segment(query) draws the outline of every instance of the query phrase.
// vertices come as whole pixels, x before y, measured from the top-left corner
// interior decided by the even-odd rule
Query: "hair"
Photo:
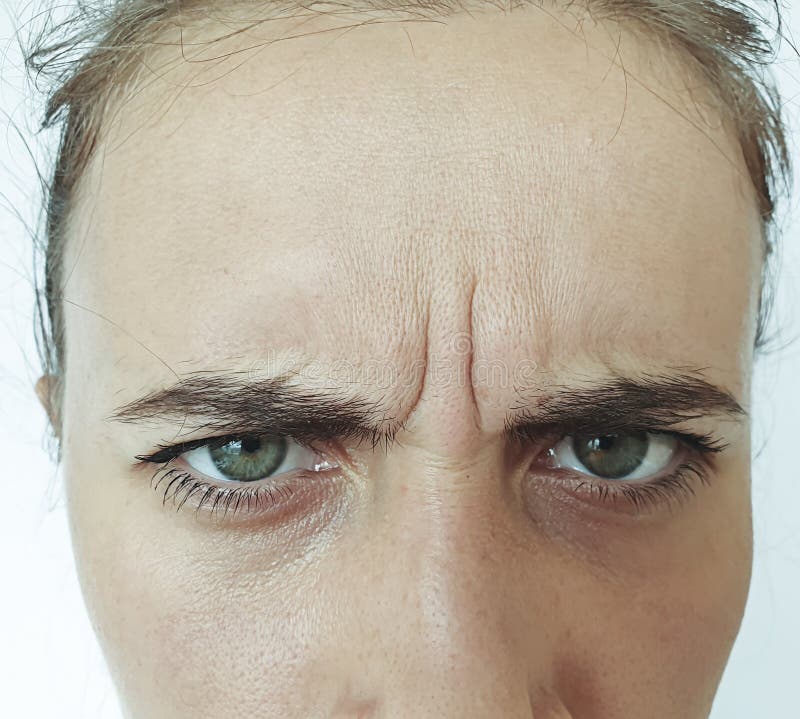
[[[98,145],[104,118],[146,65],[147,53],[157,46],[166,29],[196,26],[213,19],[211,13],[222,5],[205,0],[79,0],[67,18],[54,21],[52,9],[23,52],[26,68],[36,88],[45,80],[45,104],[40,129],[60,129],[56,159],[42,176],[44,200],[40,230],[35,235],[36,308],[36,344],[43,371],[50,378],[47,387],[52,438],[56,443],[56,462],[62,457],[60,443],[65,354],[65,333],[63,307],[63,261],[67,222],[77,185]],[[688,69],[698,72],[734,129],[758,200],[765,253],[754,350],[762,348],[774,290],[770,258],[774,247],[775,215],[779,181],[789,193],[791,170],[781,103],[770,69],[777,47],[766,35],[769,28],[781,37],[781,12],[777,0],[761,0],[777,19],[773,28],[765,16],[738,0],[554,0],[550,3],[556,10],[577,7],[598,21],[609,20],[643,33],[680,58]],[[241,0],[223,6],[255,9],[256,20],[223,37],[227,37],[274,18],[317,14],[372,13],[422,20],[439,19],[468,9],[462,0],[344,0],[303,4],[302,0]],[[472,0],[472,4],[492,5],[507,11],[526,5],[542,7],[545,0]]]

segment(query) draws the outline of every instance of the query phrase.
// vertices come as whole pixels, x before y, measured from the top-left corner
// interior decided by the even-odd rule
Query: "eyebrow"
[[[681,424],[704,418],[717,418],[730,421],[741,421],[749,415],[730,392],[703,378],[704,369],[684,369],[662,374],[644,372],[635,376],[617,375],[581,386],[552,385],[532,398],[526,398],[526,392],[520,392],[521,402],[506,419],[505,428],[508,434],[519,438],[558,434],[608,434],[618,431],[667,430]]]
[[[359,440],[389,446],[406,422],[395,419],[380,403],[329,389],[315,390],[296,385],[286,378],[249,379],[223,373],[204,373],[182,379],[165,389],[155,391],[117,408],[108,418],[117,422],[143,424],[180,424],[180,432],[201,430],[231,434],[266,434],[290,436],[300,441],[343,439]],[[586,382],[582,385],[548,384],[545,389],[525,389],[517,391],[521,402],[506,417],[504,432],[512,439],[547,435],[596,432],[605,434],[621,430],[664,430],[695,419],[716,416],[731,420],[740,420],[748,415],[732,394],[702,377],[702,369],[662,374],[644,373],[633,376],[617,376]]]
[[[288,377],[251,379],[236,373],[199,373],[119,407],[107,419],[123,423],[154,424],[162,423],[181,424],[179,432],[201,430],[231,434],[281,434],[303,441],[342,439],[356,440],[389,446],[405,423],[391,416],[381,404],[328,389],[316,390],[299,386]],[[641,373],[634,376],[616,375],[596,380],[585,380],[582,385],[549,384],[543,389],[518,389],[519,404],[507,415],[504,428],[507,437],[517,439],[578,433],[607,434],[622,430],[666,430],[679,424],[706,417],[739,420],[748,415],[731,393],[704,378],[702,369],[682,369],[661,373]]]
[[[366,440],[376,445],[382,441],[391,442],[399,427],[379,404],[331,390],[315,390],[298,386],[285,377],[248,379],[221,373],[204,373],[199,376],[186,377],[163,390],[155,391],[116,409],[108,418],[118,422],[143,424],[176,423],[181,425],[181,431],[203,431],[255,435],[268,434],[290,436],[298,440],[312,440],[349,439]]]

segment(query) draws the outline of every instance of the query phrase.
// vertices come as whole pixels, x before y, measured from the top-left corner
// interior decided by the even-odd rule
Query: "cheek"
[[[287,542],[270,539],[270,532],[216,532],[200,527],[191,513],[161,510],[157,496],[92,444],[74,437],[65,444],[64,467],[78,568],[87,603],[120,691],[132,716],[151,719],[263,715],[266,707],[276,716],[311,716],[329,702],[343,676],[371,667],[383,683],[393,671],[390,656],[378,653],[363,661],[377,640],[367,629],[397,619],[393,641],[408,642],[414,614],[402,615],[405,594],[414,590],[414,574],[396,571],[391,593],[368,578],[354,548],[384,543],[385,557],[410,561],[415,552],[364,530],[350,550],[336,550],[332,534],[315,536],[316,553],[289,552]],[[481,599],[484,610],[511,621],[518,654],[506,648],[491,657],[495,667],[545,664],[574,716],[701,716],[711,700],[741,620],[749,582],[752,547],[747,463],[742,459],[718,474],[713,483],[656,528],[624,524],[588,527],[539,495],[536,504],[544,515],[520,528],[519,537],[534,538],[535,552],[520,564],[521,571]],[[463,576],[475,567],[463,556],[453,575]],[[494,539],[495,549],[502,555],[505,544]],[[331,523],[332,533],[351,525]],[[482,620],[470,628],[481,637]],[[384,607],[382,616],[373,607],[376,601]]]
[[[672,517],[663,530],[645,534],[593,533],[593,543],[585,543],[584,528],[572,528],[570,536],[560,535],[570,549],[574,568],[577,555],[584,568],[570,572],[563,606],[564,636],[556,663],[565,682],[563,693],[574,697],[571,709],[575,716],[655,716],[649,703],[655,696],[664,698],[656,716],[706,717],[741,622],[749,588],[752,556],[752,535],[747,462],[743,461],[715,477],[713,486],[699,490],[696,497]]]
[[[148,478],[126,476],[112,460],[102,457],[89,443],[65,445],[63,468],[67,484],[72,535],[80,579],[87,606],[111,670],[130,716],[156,718],[260,716],[267,706],[279,716],[307,716],[317,679],[309,671],[324,637],[319,636],[330,623],[311,600],[320,594],[313,584],[334,585],[336,568],[329,559],[324,565],[330,576],[326,581],[313,567],[313,552],[285,551],[253,529],[239,533],[202,529],[192,514],[161,509],[159,497],[144,485]],[[314,541],[324,544],[324,533]]]

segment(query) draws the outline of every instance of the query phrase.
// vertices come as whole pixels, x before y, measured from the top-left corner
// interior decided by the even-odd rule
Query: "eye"
[[[263,435],[259,436],[247,436],[233,439],[227,438],[212,440],[201,446],[183,453],[180,457],[194,470],[217,482],[229,482],[244,483],[253,482],[296,470],[318,471],[332,467],[329,462],[321,459],[318,453],[300,444],[288,437],[279,435]]]
[[[679,447],[679,442],[675,436],[663,433],[631,431],[623,433],[603,435],[572,435],[566,437],[549,450],[551,467],[570,469],[599,478],[610,480],[637,480],[657,475],[671,465]]]
[[[162,506],[171,503],[179,511],[185,506],[192,507],[199,516],[201,510],[221,520],[239,515],[285,517],[309,503],[314,496],[318,500],[333,489],[339,464],[327,448],[319,449],[316,441],[303,442],[278,433],[258,434],[235,434],[197,439],[170,445],[160,445],[159,451],[134,457],[140,462],[159,466],[150,481],[151,487],[162,495]]]

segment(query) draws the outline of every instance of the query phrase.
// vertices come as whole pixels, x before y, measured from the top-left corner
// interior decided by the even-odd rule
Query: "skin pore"
[[[740,149],[697,82],[666,49],[616,26],[528,7],[506,14],[490,8],[428,23],[309,17],[271,21],[231,40],[196,45],[223,32],[223,26],[184,29],[185,61],[176,30],[147,60],[152,72],[128,89],[80,186],[65,259],[66,371],[63,423],[63,463],[75,549],[87,603],[128,715],[140,719],[295,717],[508,717],[606,719],[706,717],[741,620],[750,578],[749,389],[761,260],[760,220]],[[221,499],[209,490],[158,476],[164,445],[259,430],[314,441],[315,462],[273,481],[276,502]],[[572,432],[610,434],[626,426],[703,438],[719,451],[701,454],[681,441],[667,475],[683,462],[704,468],[633,501],[600,479],[548,464],[549,450]],[[198,62],[249,46],[219,62]]]

